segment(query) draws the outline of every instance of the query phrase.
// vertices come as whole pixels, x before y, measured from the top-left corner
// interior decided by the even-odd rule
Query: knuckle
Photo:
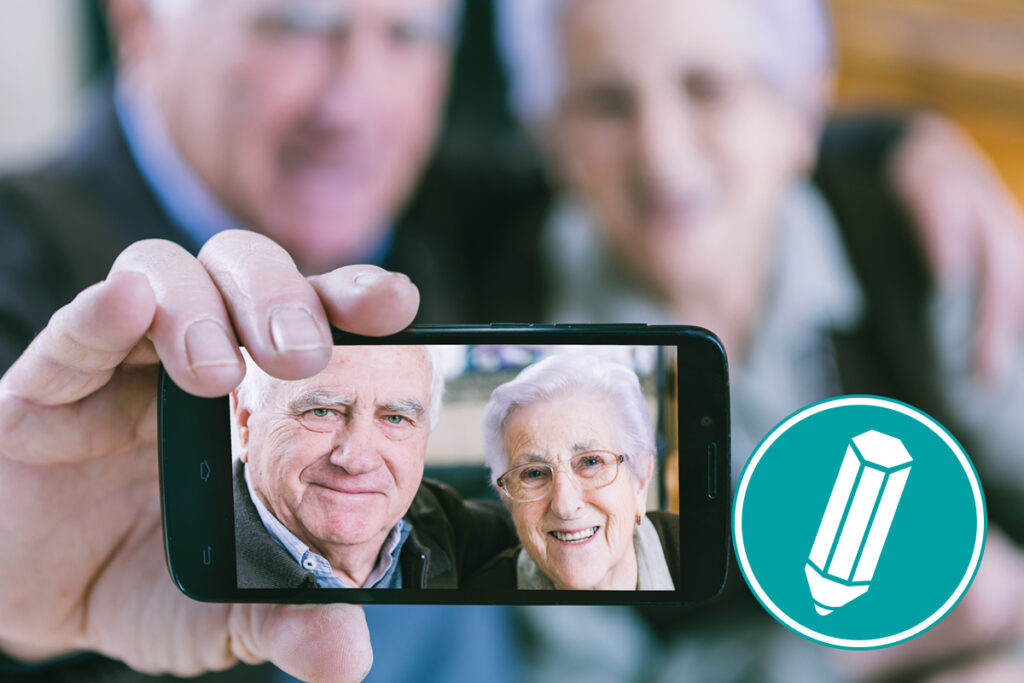
[[[168,262],[191,257],[183,247],[172,241],[161,239],[148,239],[135,242],[124,249],[115,261],[112,272],[123,269],[159,267]]]
[[[264,261],[291,262],[291,258],[284,249],[270,238],[255,232],[235,229],[223,231],[216,234],[207,241],[199,252],[199,261],[205,264],[215,264],[223,261],[232,262],[247,262],[252,259],[260,259]]]

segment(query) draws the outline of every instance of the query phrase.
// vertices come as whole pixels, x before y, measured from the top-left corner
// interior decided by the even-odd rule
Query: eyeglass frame
[[[555,473],[561,468],[544,461],[529,462],[509,469],[495,480],[498,489],[511,500],[522,503],[535,502],[548,496],[553,489]],[[552,477],[549,489],[536,498],[522,499],[514,497],[506,487],[505,480],[508,475],[516,471],[531,466],[544,466],[550,468]],[[601,489],[613,484],[617,479],[621,466],[629,456],[624,454],[606,450],[595,449],[575,454],[573,459],[592,453],[612,454],[615,458],[616,472],[609,481],[598,486],[587,487],[575,473],[570,471],[574,480],[579,486],[582,491]]]

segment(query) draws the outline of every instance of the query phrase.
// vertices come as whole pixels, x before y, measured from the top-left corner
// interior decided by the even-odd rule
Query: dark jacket
[[[506,550],[498,555],[465,582],[465,588],[475,590],[508,590],[517,588],[517,561],[519,554],[523,549],[521,545],[515,548]],[[681,562],[679,516],[673,513],[655,510],[647,513],[646,517],[652,521],[660,539],[673,583],[678,589],[680,581],[680,566]]]
[[[440,482],[424,479],[404,519],[413,526],[399,556],[404,588],[458,588],[460,580],[474,573],[490,559],[519,542],[514,527],[503,507],[494,501],[465,501],[450,487]],[[238,585],[250,588],[317,588],[314,574],[303,569],[265,528],[251,499],[244,478],[244,465],[239,461],[234,472],[235,528]]]

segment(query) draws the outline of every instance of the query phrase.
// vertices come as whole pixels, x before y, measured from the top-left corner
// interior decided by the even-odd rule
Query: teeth
[[[573,533],[569,533],[558,531],[549,532],[557,539],[564,542],[579,542],[590,538],[596,533],[599,527],[595,526],[590,528]]]

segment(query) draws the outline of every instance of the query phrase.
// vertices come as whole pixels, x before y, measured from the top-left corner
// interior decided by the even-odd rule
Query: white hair
[[[755,59],[771,83],[814,122],[821,118],[827,105],[827,93],[821,82],[834,66],[833,41],[829,12],[825,0],[743,0],[754,13],[756,37],[750,44]],[[566,8],[572,0],[497,0],[497,38],[509,80],[509,103],[523,125],[532,130],[539,130],[558,110],[562,78],[560,39],[561,22]]]
[[[251,410],[259,410],[267,407],[275,393],[287,385],[287,381],[272,377],[261,369],[250,356],[246,349],[242,348],[246,364],[246,373],[242,383],[236,388],[236,396],[238,404]],[[429,427],[432,432],[439,423],[443,401],[444,380],[439,359],[433,348],[428,346],[421,346],[430,366],[430,388]]]
[[[484,410],[482,421],[484,458],[490,469],[493,482],[509,469],[509,455],[505,447],[504,432],[506,425],[518,408],[540,401],[561,397],[578,392],[593,392],[608,399],[620,412],[622,444],[629,466],[639,480],[646,478],[655,450],[654,429],[647,410],[646,402],[636,373],[621,363],[588,354],[557,354],[548,357],[524,369],[517,377],[494,390]]]

